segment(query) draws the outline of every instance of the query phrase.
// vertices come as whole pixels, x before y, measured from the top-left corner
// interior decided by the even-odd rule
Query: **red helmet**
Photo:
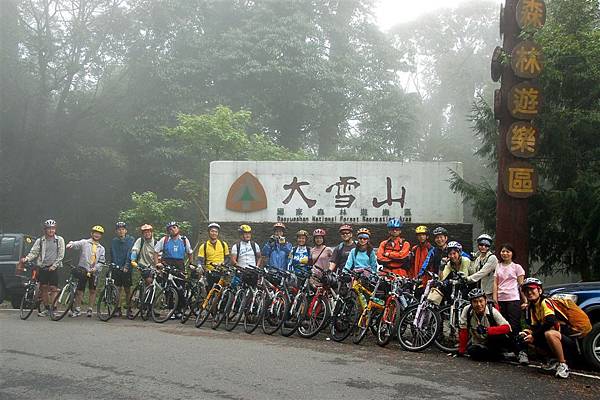
[[[326,231],[324,229],[318,228],[313,231],[313,237],[318,236],[322,236],[322,237],[326,236]]]
[[[348,224],[344,224],[342,225],[341,225],[337,232],[348,231],[352,232],[353,230],[352,226]]]
[[[274,230],[279,228],[284,230],[284,231],[286,230],[286,226],[282,223],[280,222],[278,222],[273,225],[273,230]]]

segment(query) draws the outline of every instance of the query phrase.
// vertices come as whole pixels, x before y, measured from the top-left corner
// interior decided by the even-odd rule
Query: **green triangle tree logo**
[[[241,212],[253,212],[265,209],[267,208],[267,199],[264,188],[258,179],[251,172],[245,172],[232,184],[229,190],[226,203],[226,208],[232,211]]]

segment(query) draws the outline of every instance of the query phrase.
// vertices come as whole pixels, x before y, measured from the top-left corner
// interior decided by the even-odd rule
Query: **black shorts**
[[[561,343],[565,357],[569,360],[573,360],[576,356],[577,352],[577,346],[575,340],[567,335],[570,333],[568,327],[561,327]],[[534,337],[534,343],[535,347],[541,349],[545,353],[552,354],[552,351],[550,347],[543,334]]]
[[[84,268],[78,267],[76,274],[79,281],[77,286],[77,290],[84,291],[87,283],[90,290],[95,290],[97,286],[97,273],[93,273],[88,276],[88,271]]]
[[[51,271],[47,268],[40,268],[39,271],[38,279],[40,284],[43,285],[58,286],[58,271],[56,270]]]
[[[113,274],[113,276],[114,282],[117,287],[131,287],[132,285],[132,272],[130,268],[128,272],[124,272],[121,270],[115,270]]]

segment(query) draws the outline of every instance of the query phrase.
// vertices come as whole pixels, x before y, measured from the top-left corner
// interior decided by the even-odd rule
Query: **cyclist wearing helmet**
[[[142,268],[148,268],[155,265],[155,240],[153,236],[153,227],[148,224],[144,224],[140,228],[142,236],[135,241],[130,254],[130,265],[135,268],[137,268],[139,264]],[[144,277],[147,284],[152,283],[152,275],[145,271]]]
[[[433,273],[439,274],[441,266],[447,263],[447,253],[448,231],[442,227],[437,227],[432,231],[435,247],[431,248],[426,258],[420,268],[418,275],[419,278],[424,275],[426,270]]]
[[[239,227],[238,231],[240,235],[241,240],[234,244],[231,249],[231,260],[233,264],[243,267],[256,267],[260,266],[261,255],[260,248],[257,243],[251,240],[252,236],[252,228],[248,225],[244,224]]]
[[[193,263],[193,252],[189,240],[184,236],[180,234],[179,224],[173,221],[166,225],[167,234],[158,241],[155,245],[155,262],[160,268],[164,262],[165,263],[175,267],[182,273],[184,272],[185,257],[187,257],[190,263]],[[161,263],[159,263],[159,254],[161,258]]]
[[[230,254],[228,244],[219,238],[220,230],[220,225],[216,223],[210,223],[208,226],[208,233],[209,239],[204,243],[199,246],[197,256],[197,264],[210,272],[214,265],[229,263]]]
[[[489,360],[498,360],[502,359],[502,352],[510,343],[507,335],[510,331],[510,325],[497,309],[493,308],[493,303],[488,303],[485,292],[479,288],[475,288],[469,292],[468,297],[470,304],[463,308],[459,320],[459,347],[458,351],[459,355],[468,354],[472,359],[480,361]],[[471,343],[468,345],[470,337]]]
[[[114,282],[118,289],[118,305],[115,311],[115,315],[119,317],[122,316],[120,305],[121,303],[120,298],[122,293],[121,288],[124,288],[125,297],[127,304],[127,310],[130,310],[129,298],[130,300],[130,289],[132,285],[132,271],[129,264],[130,257],[130,253],[134,243],[134,238],[127,234],[127,224],[124,222],[117,222],[115,226],[116,237],[112,239],[110,252],[112,262],[121,268],[114,273]]]
[[[440,280],[453,279],[459,275],[468,276],[470,264],[470,260],[466,257],[462,256],[462,245],[455,241],[453,241],[448,243],[447,249],[448,253],[448,261],[440,275]]]
[[[306,245],[308,237],[308,232],[304,230],[300,230],[296,233],[297,241],[297,245],[291,250],[288,265],[288,270],[294,272],[306,272],[308,269],[310,252],[310,248]]]
[[[412,270],[410,276],[412,278],[416,278],[419,273],[420,269],[428,254],[432,246],[429,242],[428,237],[429,230],[426,226],[421,225],[416,227],[415,231],[417,242],[417,244],[413,246],[411,250],[412,256]]]
[[[280,222],[278,222],[273,225],[273,234],[264,245],[262,249],[262,265],[266,265],[281,270],[287,270],[289,255],[292,249],[292,245],[287,241],[284,235],[286,228],[284,224]]]
[[[337,245],[333,250],[332,255],[330,261],[330,270],[335,271],[339,268],[343,268],[346,264],[349,255],[352,249],[356,248],[356,243],[353,238],[353,230],[351,225],[345,224],[340,226],[338,230],[341,236],[342,242]]]
[[[377,273],[377,261],[375,251],[370,241],[370,231],[366,228],[362,228],[357,231],[358,242],[355,248],[351,250],[345,265],[344,270],[348,271],[356,269],[363,269],[372,273]]]
[[[472,283],[480,282],[479,286],[485,293],[488,298],[492,299],[493,295],[493,289],[494,275],[498,262],[498,260],[491,250],[492,240],[491,236],[482,233],[477,239],[478,252],[476,254],[476,259],[471,264],[468,281]]]
[[[526,278],[523,283],[521,288],[528,302],[527,324],[528,328],[519,333],[521,340],[528,345],[533,347],[541,353],[550,357],[542,367],[545,371],[554,372],[557,378],[568,378],[570,374],[566,359],[577,354],[577,347],[575,341],[569,335],[576,333],[570,328],[567,317],[556,307],[552,301],[544,296],[542,282],[535,278]]]
[[[329,270],[329,261],[332,255],[332,250],[324,244],[326,233],[325,229],[318,228],[314,230],[313,235],[314,246],[311,250],[310,255],[310,263],[313,267],[312,269],[313,275],[319,278],[322,276],[323,272]]]
[[[383,266],[385,271],[388,271],[401,276],[408,276],[408,272],[410,268],[410,243],[402,238],[401,235],[402,221],[397,218],[393,218],[388,221],[387,227],[389,231],[389,238],[381,242],[377,251],[377,259]]]
[[[18,267],[22,270],[23,263],[36,260],[36,264],[39,270],[38,278],[39,282],[42,302],[45,309],[38,313],[39,316],[47,316],[51,305],[58,290],[58,273],[57,269],[62,266],[62,260],[64,259],[65,247],[64,239],[60,236],[56,235],[56,221],[50,219],[43,222],[43,236],[37,238],[28,254],[20,260],[22,264]]]
[[[91,230],[91,237],[88,239],[82,239],[78,241],[70,241],[66,246],[67,249],[74,249],[80,251],[80,256],[77,266],[78,284],[74,306],[74,310],[69,314],[73,317],[77,317],[82,313],[80,308],[86,283],[89,289],[89,300],[87,312],[87,316],[91,318],[93,310],[91,306],[95,304],[97,279],[102,266],[105,262],[105,248],[99,243],[104,233],[104,228],[99,225],[94,225]]]

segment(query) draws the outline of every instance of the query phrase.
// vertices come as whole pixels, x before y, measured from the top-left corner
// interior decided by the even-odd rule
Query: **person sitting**
[[[476,287],[469,292],[468,297],[470,304],[463,308],[459,320],[459,344],[458,355],[468,354],[473,360],[498,360],[502,359],[503,349],[510,347],[508,335],[511,329],[510,324],[494,306],[488,300],[485,291]]]

